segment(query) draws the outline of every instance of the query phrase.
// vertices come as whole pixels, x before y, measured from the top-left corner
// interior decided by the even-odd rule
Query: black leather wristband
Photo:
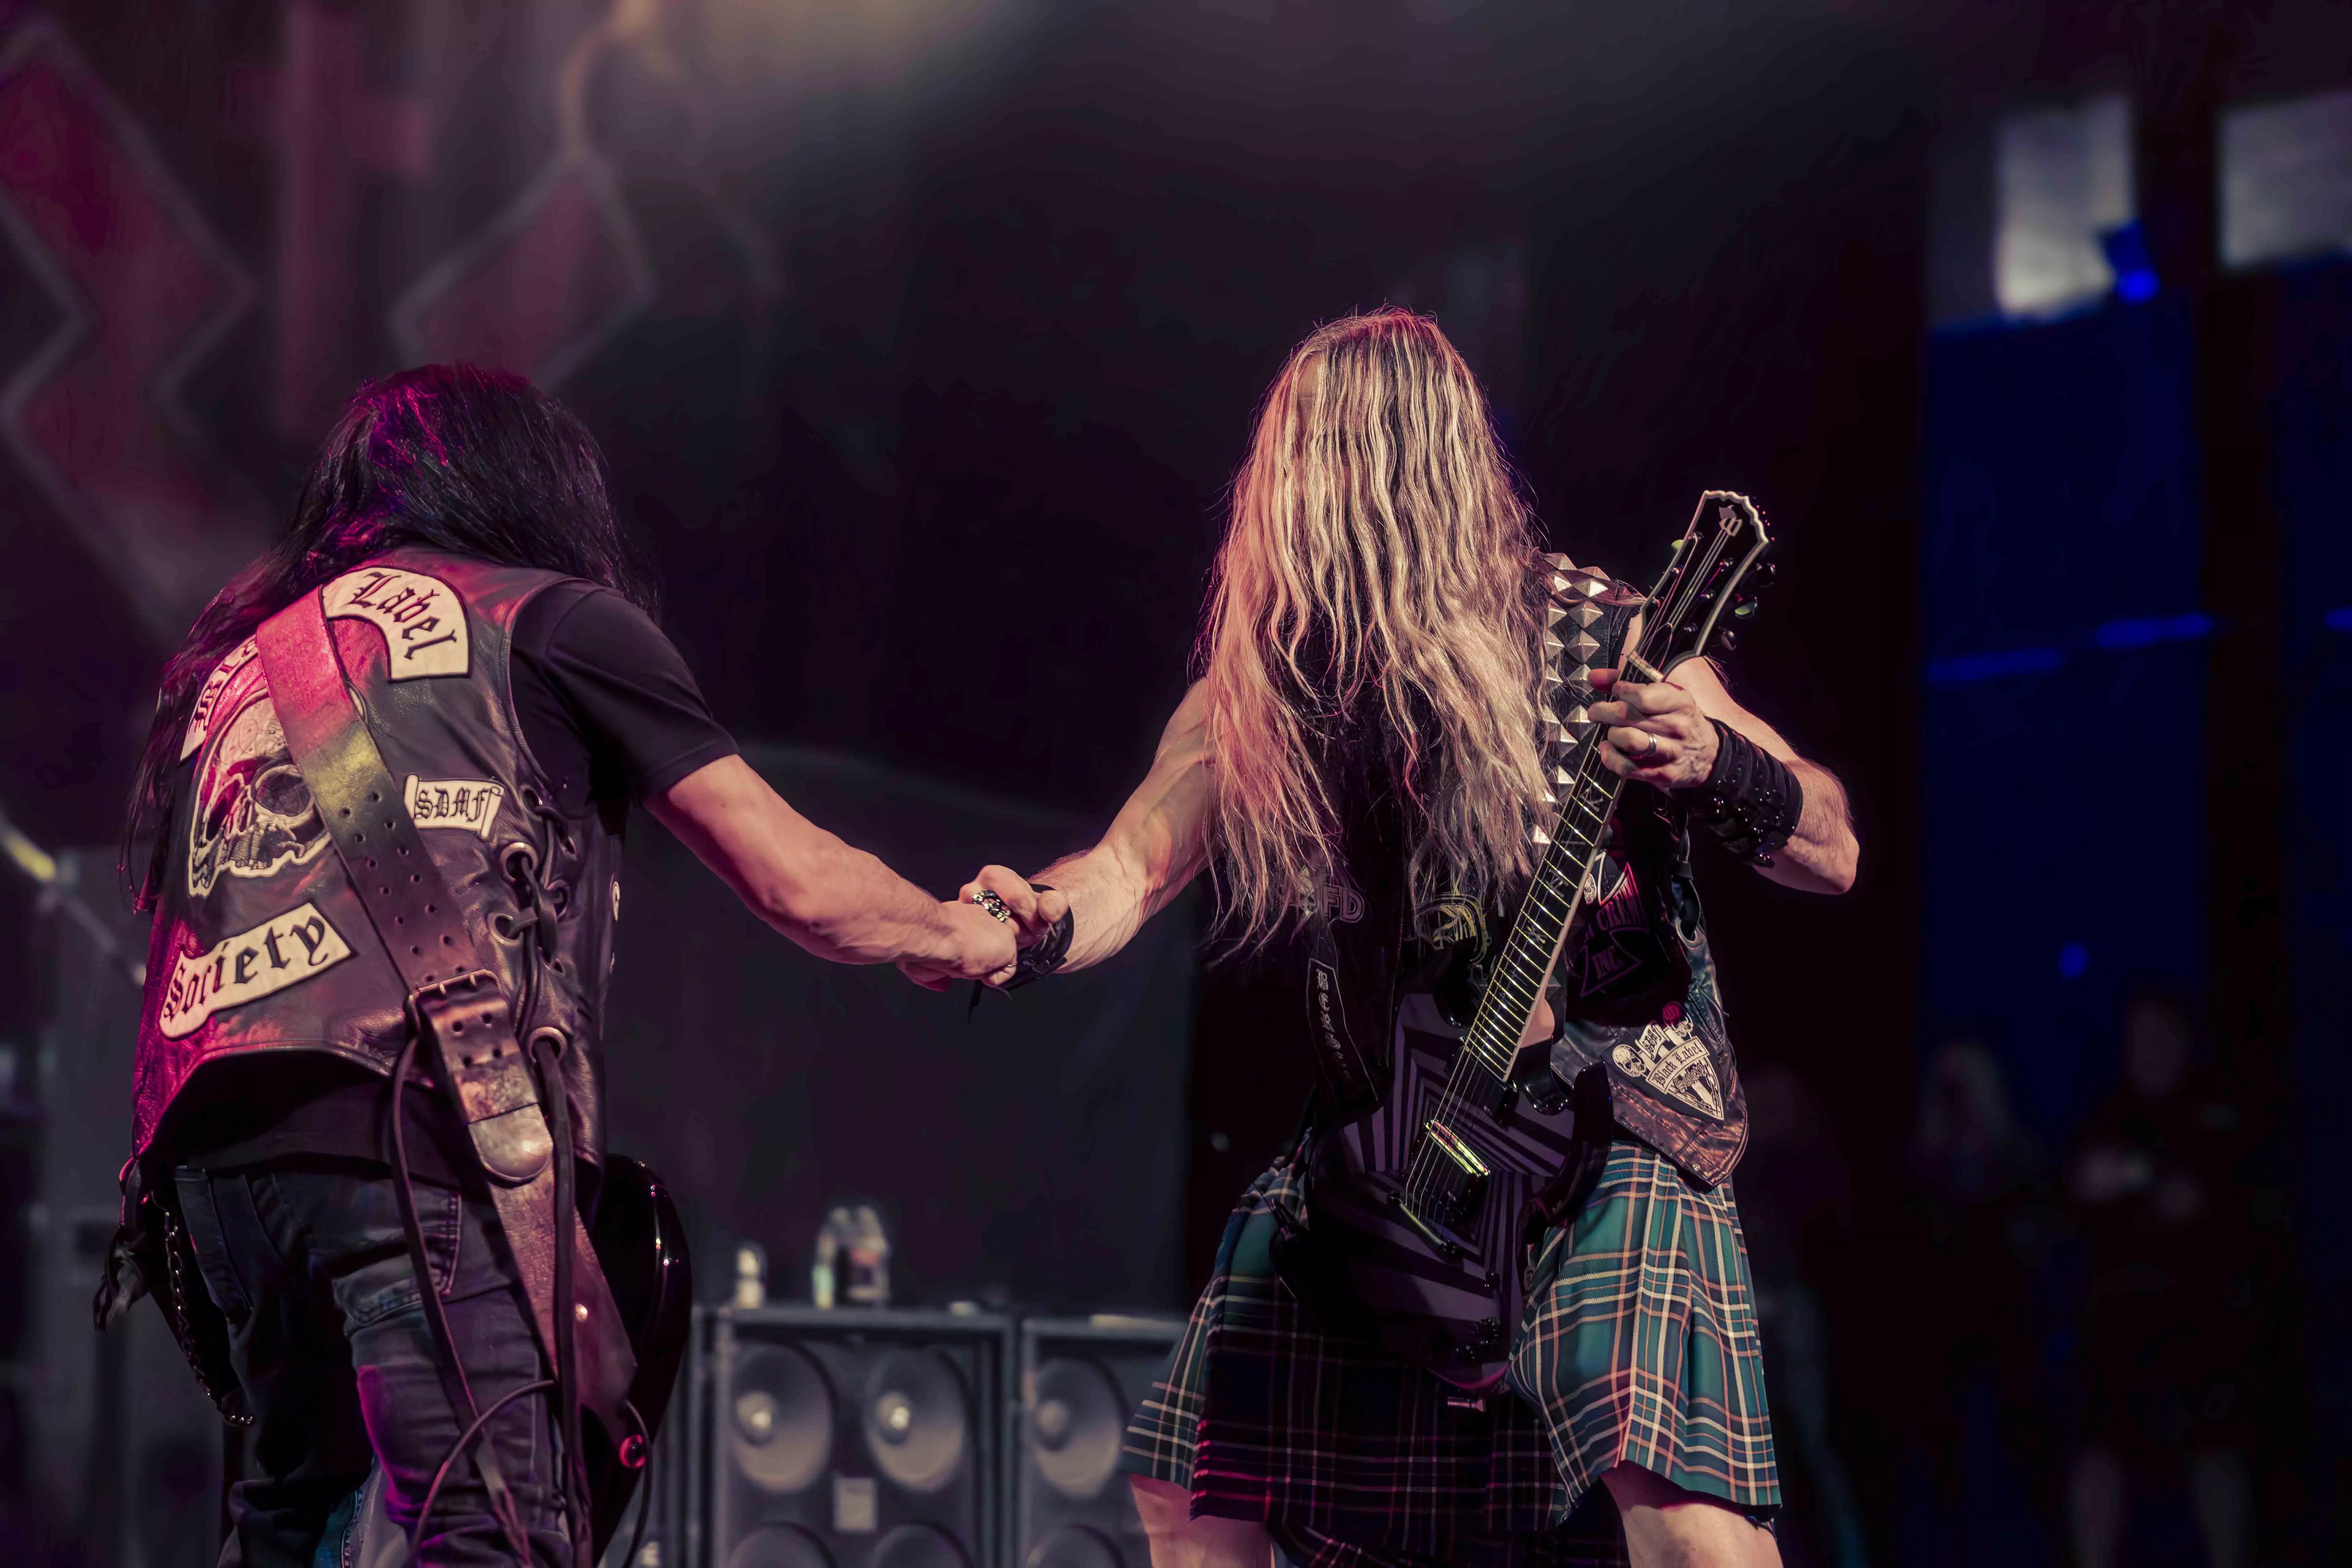
[[[1786,845],[1797,826],[1802,805],[1802,787],[1792,769],[1718,720],[1712,721],[1718,736],[1718,752],[1706,781],[1689,793],[1690,816],[1738,857],[1759,866],[1773,865],[1772,857]]]
[[[1073,912],[1066,907],[1065,912],[1035,944],[1017,954],[1014,974],[1001,988],[1009,991],[1055,973],[1066,961],[1074,934]],[[1033,889],[1040,893],[1055,890],[1050,885],[1032,883]]]

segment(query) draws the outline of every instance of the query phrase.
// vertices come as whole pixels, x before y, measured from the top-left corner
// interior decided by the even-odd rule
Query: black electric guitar
[[[681,1219],[669,1193],[650,1168],[628,1157],[614,1155],[604,1161],[590,1237],[637,1362],[628,1400],[645,1431],[624,1441],[620,1452],[592,1453],[590,1469],[594,1551],[600,1561],[644,1475],[649,1449],[674,1389],[690,1331],[692,1299],[690,1267]]]
[[[1573,744],[1557,780],[1561,806],[1530,886],[1466,1028],[1454,1029],[1421,997],[1402,1016],[1380,1107],[1328,1132],[1312,1182],[1306,1229],[1277,1241],[1276,1260],[1286,1281],[1330,1326],[1368,1333],[1465,1389],[1484,1390],[1501,1380],[1520,1305],[1520,1248],[1528,1197],[1576,1155],[1574,1112],[1544,1045],[1521,1046],[1553,966],[1583,908],[1622,783],[1597,756],[1603,731],[1576,710],[1562,715],[1557,740]],[[1568,571],[1555,575],[1548,657],[1600,650],[1585,632],[1606,617],[1621,624],[1638,607],[1638,643],[1617,658],[1620,682],[1646,682],[1717,642],[1721,617],[1748,609],[1742,584],[1770,542],[1756,509],[1741,495],[1707,491],[1656,586],[1636,606],[1633,593],[1595,575]]]

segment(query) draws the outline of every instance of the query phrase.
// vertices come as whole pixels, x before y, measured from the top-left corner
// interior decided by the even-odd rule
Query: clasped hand
[[[1713,771],[1720,742],[1712,721],[1704,713],[1691,692],[1669,679],[1644,683],[1619,683],[1616,669],[1592,670],[1591,679],[1596,692],[1609,693],[1611,699],[1588,705],[1592,721],[1608,726],[1600,753],[1602,763],[1622,777],[1665,789],[1686,789],[1704,784]]]
[[[1059,889],[1038,890],[1020,875],[1003,866],[988,865],[959,890],[957,900],[943,907],[959,934],[970,931],[973,942],[966,949],[971,961],[950,968],[927,963],[903,962],[898,967],[913,982],[929,990],[944,990],[961,978],[978,977],[992,987],[1002,987],[1016,972],[1017,961],[995,961],[1009,930],[1017,952],[1034,947],[1069,910],[1068,899]],[[974,900],[983,889],[1001,898],[1011,919],[1001,923],[980,909]]]

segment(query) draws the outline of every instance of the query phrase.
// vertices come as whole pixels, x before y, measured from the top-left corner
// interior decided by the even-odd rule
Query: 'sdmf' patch
[[[413,774],[406,777],[403,800],[417,828],[440,828],[474,832],[486,842],[490,838],[506,789],[497,782],[470,780],[428,781]]]
[[[389,678],[394,681],[435,676],[466,676],[470,666],[467,616],[459,595],[445,583],[426,574],[387,567],[368,567],[331,581],[323,591],[323,613],[327,618],[360,617],[374,623],[386,638]]]
[[[312,903],[308,902],[248,931],[225,939],[205,952],[180,955],[164,994],[158,1026],[166,1037],[179,1039],[194,1032],[214,1015],[265,997],[321,973],[352,955],[350,945]]]

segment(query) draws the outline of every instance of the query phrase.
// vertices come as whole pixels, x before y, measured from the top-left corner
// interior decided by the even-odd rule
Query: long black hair
[[[121,867],[138,908],[150,906],[161,875],[181,736],[196,692],[217,661],[284,605],[374,556],[404,544],[565,574],[610,586],[652,615],[658,613],[653,580],[625,540],[611,504],[603,456],[585,426],[562,404],[513,374],[454,363],[416,368],[367,383],[348,402],[302,484],[285,534],[214,597],[165,668],[157,709],[137,770],[123,828]]]

